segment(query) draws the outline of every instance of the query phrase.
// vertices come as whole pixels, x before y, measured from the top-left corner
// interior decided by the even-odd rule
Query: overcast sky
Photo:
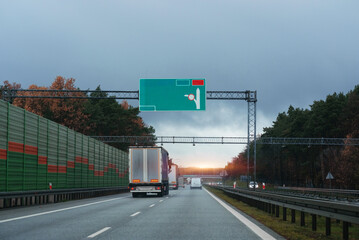
[[[257,132],[261,133],[264,127],[269,127],[279,113],[287,110],[289,106],[308,108],[313,101],[323,99],[329,94],[336,92],[346,93],[359,83],[359,1],[333,0],[180,0],[125,0],[101,1],[89,0],[83,1],[63,0],[59,1],[43,0],[22,1],[0,0],[0,82],[7,81],[20,83],[24,89],[33,84],[49,86],[58,75],[76,79],[76,86],[82,89],[95,89],[99,84],[103,90],[139,90],[139,78],[206,78],[207,90],[257,90]],[[207,101],[207,110],[203,112],[168,112],[140,113],[145,122],[155,128],[157,136],[247,136],[247,103],[242,101]],[[164,144],[175,162],[182,166],[222,167],[243,149],[244,145],[198,145]],[[128,101],[131,105],[138,106],[138,101]]]

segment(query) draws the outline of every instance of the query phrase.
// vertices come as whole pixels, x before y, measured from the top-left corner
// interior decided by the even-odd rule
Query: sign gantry
[[[190,109],[186,110],[205,110],[205,101],[201,100],[243,100],[248,102],[248,125],[247,148],[248,152],[247,159],[247,176],[249,176],[250,144],[250,143],[253,138],[254,146],[254,151],[253,155],[254,163],[254,180],[256,180],[256,112],[257,92],[248,90],[244,91],[205,91],[205,79],[201,78],[195,79],[174,79],[176,85],[187,85],[193,89],[188,89],[184,91],[185,88],[181,89],[182,101],[186,102],[186,108],[191,105]],[[47,90],[13,89],[2,89],[2,99],[11,102],[16,98],[33,98],[74,99],[105,99],[109,96],[114,99],[135,100],[140,100],[141,94],[142,91],[128,91],[88,90]],[[105,93],[99,96],[91,96],[91,93],[99,93]],[[146,110],[154,110],[153,106]],[[78,92],[83,94],[83,96],[79,96]],[[171,85],[172,91],[174,87]],[[145,111],[146,106],[142,111]],[[156,108],[158,110],[157,105]]]

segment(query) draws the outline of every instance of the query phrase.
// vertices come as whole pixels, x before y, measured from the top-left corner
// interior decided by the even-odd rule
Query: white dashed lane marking
[[[137,212],[131,215],[129,216],[133,217],[141,213],[142,212]]]
[[[110,229],[112,229],[110,227],[106,227],[100,230],[95,233],[92,234],[87,237],[88,238],[93,238]]]

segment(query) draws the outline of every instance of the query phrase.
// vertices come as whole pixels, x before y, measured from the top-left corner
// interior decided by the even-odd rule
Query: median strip
[[[93,238],[110,229],[112,228],[110,227],[106,227],[102,229],[97,232],[92,234],[87,237],[88,238]]]

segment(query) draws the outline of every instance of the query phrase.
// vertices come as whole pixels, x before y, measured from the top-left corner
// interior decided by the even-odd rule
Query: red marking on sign
[[[188,97],[189,100],[192,101],[196,98],[195,97],[194,94],[189,94]]]
[[[192,80],[192,86],[203,86],[204,84],[204,80]]]

